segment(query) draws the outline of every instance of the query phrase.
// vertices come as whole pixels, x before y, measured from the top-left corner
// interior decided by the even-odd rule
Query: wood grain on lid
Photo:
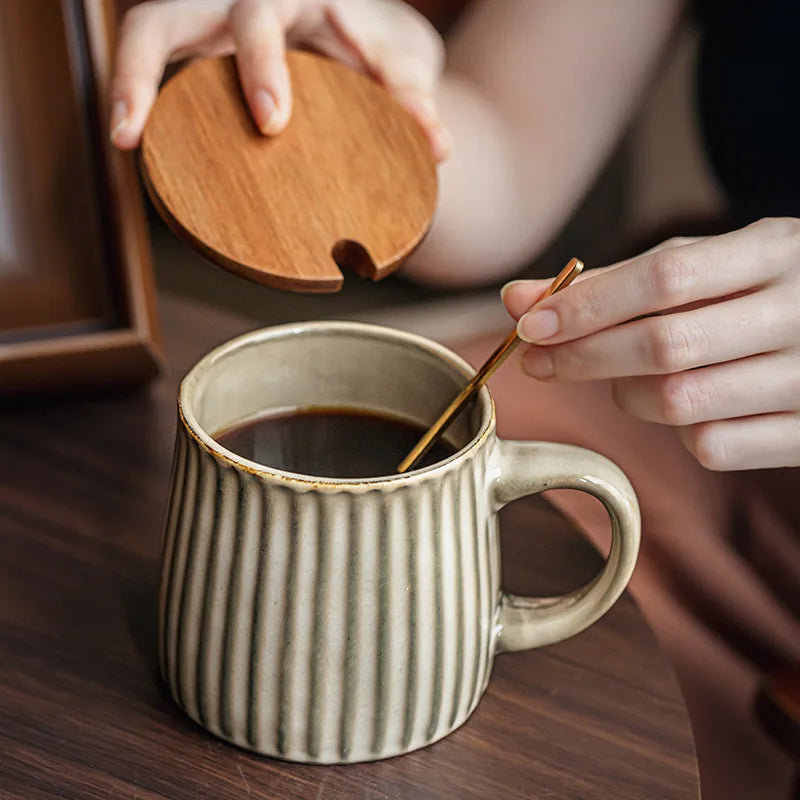
[[[275,137],[261,136],[248,113],[232,58],[200,60],[183,69],[163,87],[146,127],[142,145],[142,163],[151,198],[172,229],[213,262],[247,278],[279,288],[315,292],[337,292],[343,281],[340,266],[377,280],[393,272],[420,242],[431,223],[436,201],[436,170],[429,144],[415,120],[377,83],[332,60],[306,53],[290,52],[288,57],[294,100],[293,114],[287,130]]]

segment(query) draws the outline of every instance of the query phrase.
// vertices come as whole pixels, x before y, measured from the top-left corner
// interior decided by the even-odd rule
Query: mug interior
[[[215,435],[263,415],[312,408],[339,408],[358,409],[401,418],[425,428],[432,423],[475,372],[467,363],[442,346],[418,336],[379,326],[349,322],[319,322],[275,327],[250,333],[224,344],[204,357],[183,380],[180,395],[181,412],[188,425],[211,449],[222,450],[237,461],[268,469],[269,465],[255,464],[228,451],[214,440]],[[492,400],[484,387],[472,407],[459,416],[444,436],[459,452],[489,427],[493,414]]]

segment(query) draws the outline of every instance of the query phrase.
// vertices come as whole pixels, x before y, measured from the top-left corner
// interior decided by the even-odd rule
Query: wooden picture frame
[[[158,332],[155,286],[142,193],[132,155],[115,150],[108,140],[108,92],[117,19],[114,0],[49,0],[45,3],[0,3],[0,396],[60,391],[144,382],[156,375],[163,361]]]

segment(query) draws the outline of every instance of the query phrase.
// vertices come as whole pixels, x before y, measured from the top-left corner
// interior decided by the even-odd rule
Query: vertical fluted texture
[[[307,489],[296,483],[273,482],[237,469],[209,454],[179,426],[163,551],[160,596],[160,657],[162,673],[179,705],[194,719],[219,736],[260,752],[302,761],[341,762],[381,758],[411,750],[441,738],[470,716],[486,684],[494,649],[493,628],[499,588],[495,523],[487,506],[482,450],[439,479],[387,490]]]

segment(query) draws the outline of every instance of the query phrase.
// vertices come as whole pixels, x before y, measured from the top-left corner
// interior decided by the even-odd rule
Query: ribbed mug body
[[[314,480],[255,466],[219,447],[210,435],[216,425],[249,415],[251,406],[283,403],[268,391],[274,380],[262,375],[265,392],[236,411],[216,398],[216,382],[230,382],[245,365],[225,367],[224,351],[210,368],[183,387],[163,552],[159,609],[161,672],[174,698],[190,717],[218,736],[260,753],[298,761],[327,763],[372,760],[407,752],[436,741],[462,724],[475,708],[487,682],[492,662],[499,591],[499,556],[495,517],[489,501],[488,464],[495,441],[493,411],[487,394],[459,435],[466,445],[456,456],[434,468],[381,480],[349,481]],[[371,391],[350,381],[350,404],[414,414],[416,402],[386,395],[379,381]],[[458,363],[441,365],[439,352],[426,351],[421,363],[449,378],[434,387],[431,409],[463,380]],[[341,353],[352,335],[378,335],[376,359],[384,339],[371,326],[352,326],[342,341],[328,346]],[[332,376],[318,375],[321,393],[332,388]]]

